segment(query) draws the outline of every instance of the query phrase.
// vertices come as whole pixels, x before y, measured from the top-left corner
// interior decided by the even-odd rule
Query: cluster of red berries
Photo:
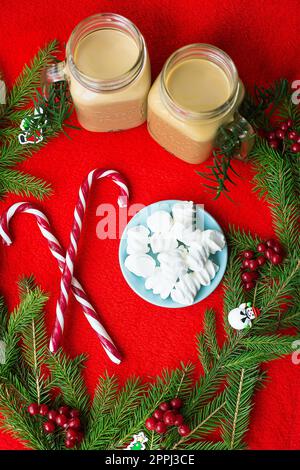
[[[32,403],[27,407],[28,413],[32,416],[40,415],[48,420],[43,423],[43,428],[45,433],[50,434],[54,433],[57,427],[62,428],[66,431],[65,447],[72,448],[81,443],[83,436],[81,429],[80,412],[76,409],[72,409],[67,406],[62,406],[56,410],[53,409],[49,410],[48,406],[45,404],[38,405],[37,403]]]
[[[245,250],[242,254],[243,259],[242,264],[242,271],[241,278],[243,282],[244,288],[247,292],[251,290],[255,287],[255,282],[259,277],[258,271],[260,267],[264,265],[268,260],[274,265],[278,265],[282,263],[284,254],[283,248],[278,241],[273,239],[270,239],[265,242],[260,242],[257,246],[258,257],[253,250]]]
[[[273,131],[266,133],[266,137],[270,146],[275,149],[279,149],[282,143],[284,142],[290,145],[290,151],[293,153],[300,153],[300,136],[293,128],[294,123],[290,118],[280,124],[278,128]]]
[[[165,402],[161,403],[157,409],[153,413],[152,417],[148,418],[145,423],[146,428],[151,431],[155,431],[160,434],[164,434],[167,430],[167,427],[174,426],[178,426],[178,433],[182,436],[187,436],[191,431],[188,425],[184,424],[184,419],[182,415],[179,411],[183,404],[181,399],[177,398],[173,398],[170,402]]]

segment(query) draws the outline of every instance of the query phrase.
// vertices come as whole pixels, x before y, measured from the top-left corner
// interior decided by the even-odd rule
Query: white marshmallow
[[[152,289],[154,294],[160,295],[161,299],[165,299],[169,297],[170,293],[176,282],[176,278],[168,278],[158,266],[154,271],[153,275],[146,279],[145,284],[146,289]]]
[[[183,305],[191,305],[194,301],[199,289],[198,285],[193,276],[193,273],[187,273],[176,283],[174,288],[171,292],[171,297],[173,301],[179,303]]]
[[[137,276],[146,278],[150,277],[153,273],[155,269],[156,264],[154,259],[150,256],[146,254],[133,254],[128,256],[125,260],[125,267],[131,272]]]
[[[154,233],[150,238],[150,243],[153,253],[156,253],[168,251],[176,249],[178,247],[178,243],[176,239],[172,234],[168,233]]]
[[[150,232],[145,226],[139,225],[129,229],[127,232],[127,253],[130,254],[146,253],[150,251],[149,242],[149,236]]]
[[[209,256],[209,252],[206,246],[201,245],[193,243],[190,247],[188,253],[186,257],[186,262],[189,269],[193,271],[199,271],[204,268]]]
[[[224,235],[220,232],[216,230],[206,230],[202,232],[202,244],[204,244],[208,247],[209,251],[211,254],[215,254],[217,251],[221,251],[225,246],[226,242]]]
[[[167,232],[171,229],[173,222],[171,215],[168,212],[164,211],[157,211],[150,215],[147,219],[147,224],[151,231],[155,233],[163,233]]]
[[[194,225],[195,223],[196,210],[194,205],[192,201],[184,201],[174,204],[174,205],[172,209],[173,218],[175,223],[177,222],[182,224],[186,227],[190,227]]]

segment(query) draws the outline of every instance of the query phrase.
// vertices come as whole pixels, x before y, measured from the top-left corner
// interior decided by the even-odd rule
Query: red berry
[[[69,414],[70,409],[69,408],[68,406],[62,406],[58,409],[58,413],[63,415],[68,416]]]
[[[257,259],[258,265],[261,266],[265,264],[266,263],[266,259],[265,256],[259,256]]]
[[[300,142],[299,140],[299,144],[297,140],[297,143],[294,143],[290,148],[291,152],[294,153],[299,153],[300,151]]]
[[[156,424],[155,431],[160,434],[164,434],[167,430],[167,427],[165,423],[161,421],[160,421]]]
[[[54,421],[55,422],[58,415],[57,411],[53,410],[50,410],[48,413],[48,418],[50,421]]]
[[[56,423],[58,426],[63,427],[67,424],[68,420],[66,416],[62,414],[59,414],[56,419]]]
[[[182,424],[182,425],[178,427],[178,431],[181,436],[185,436],[189,435],[191,431],[189,426],[185,424]]]
[[[179,426],[183,424],[184,420],[183,416],[180,414],[176,414],[175,416],[175,420],[174,424],[175,426]]]
[[[278,149],[279,147],[279,141],[274,139],[275,140],[272,140],[269,142],[269,146],[274,149]]]
[[[270,140],[274,140],[276,137],[275,132],[273,131],[269,132],[266,134],[267,139]]]
[[[76,430],[79,430],[81,426],[81,423],[79,418],[73,418],[68,421],[68,427]]]
[[[33,416],[39,414],[40,407],[39,406],[37,403],[33,403],[29,405],[27,409],[28,413]]]
[[[170,402],[171,407],[174,409],[180,409],[183,405],[183,403],[181,399],[179,398],[173,398]]]
[[[296,143],[300,144],[300,135],[298,134],[295,140]]]
[[[44,423],[43,424],[43,428],[46,433],[50,434],[54,432],[55,430],[55,425],[53,421],[48,421]]]
[[[75,417],[79,417],[80,415],[80,411],[77,409],[71,409],[69,413],[70,417],[75,418]]]
[[[280,129],[284,131],[287,131],[289,126],[288,126],[287,122],[282,122],[280,125]]]
[[[272,264],[277,265],[281,264],[282,262],[282,256],[276,253],[271,257],[271,259],[270,260]]]
[[[252,260],[244,259],[242,263],[242,268],[245,269],[249,268],[249,262]]]
[[[164,402],[159,405],[159,409],[163,411],[164,412],[170,409],[170,404],[168,402]]]
[[[163,422],[168,426],[173,426],[175,423],[175,413],[171,410],[169,410],[164,413]]]
[[[251,290],[255,287],[255,283],[252,281],[244,284],[244,288],[246,291],[250,291]]]
[[[243,274],[242,272],[241,278],[244,283],[247,283],[252,281],[253,280],[252,273],[248,272],[244,272]]]
[[[281,129],[277,129],[275,133],[277,138],[281,140],[283,140],[285,137],[286,133],[285,131]]]
[[[69,428],[66,433],[66,438],[72,440],[77,440],[78,434],[76,430],[72,429]]]
[[[274,251],[278,254],[283,254],[283,249],[281,244],[277,241],[273,246],[274,247],[272,247]]]
[[[148,418],[145,422],[145,426],[148,430],[152,431],[155,430],[156,424],[157,424],[157,420],[155,418],[152,417]]]
[[[70,448],[74,448],[76,444],[76,442],[74,440],[66,439],[65,443],[65,447]]]
[[[249,259],[249,260],[253,258],[254,256],[254,251],[252,250],[245,250],[243,253],[243,255],[245,259]]]
[[[158,409],[154,411],[153,416],[153,417],[159,421],[161,421],[163,418],[164,412],[162,410]]]
[[[266,244],[269,248],[273,248],[273,246],[277,243],[276,240],[272,239],[268,239],[266,242]]]
[[[49,410],[48,406],[46,404],[42,404],[41,406],[40,404],[39,414],[43,416],[46,416],[48,414]]]
[[[254,260],[250,260],[249,263],[249,269],[252,271],[256,271],[258,268],[259,264],[258,264],[257,260],[253,259]]]
[[[288,139],[293,140],[291,141],[296,141],[298,136],[296,132],[292,130],[293,131],[289,131],[288,134]]]
[[[257,251],[261,253],[265,252],[267,248],[267,246],[263,243],[259,243],[257,246]]]
[[[272,248],[269,248],[267,249],[265,254],[267,259],[270,260],[275,253]]]
[[[288,127],[288,128],[292,128],[294,124],[293,120],[292,119],[288,119],[286,122],[286,123]]]

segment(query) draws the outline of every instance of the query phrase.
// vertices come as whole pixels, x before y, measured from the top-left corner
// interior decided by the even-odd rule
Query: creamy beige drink
[[[151,134],[157,142],[174,155],[190,163],[200,163],[209,157],[217,133],[220,126],[233,120],[235,113],[244,93],[244,88],[239,80],[233,63],[227,55],[212,45],[190,45],[174,53],[165,65],[163,70],[153,85],[148,97],[148,127]],[[216,59],[224,54],[225,58],[229,60],[228,68],[224,67],[224,62]],[[216,55],[210,54],[211,50]]]
[[[80,124],[87,130],[98,132],[115,131],[132,128],[140,125],[146,120],[147,98],[151,83],[150,64],[144,38],[132,22],[120,15],[109,13],[103,13],[85,19],[75,28],[68,42],[66,52],[66,62],[64,66],[58,66],[48,69],[47,76],[48,82],[61,80],[67,78],[70,87],[70,91]]]
[[[122,32],[115,29],[100,29],[89,34],[80,40],[75,50],[74,58],[75,64],[80,71],[91,78],[105,80],[115,78],[129,71],[134,65],[138,59],[139,53],[139,48],[133,38]]]

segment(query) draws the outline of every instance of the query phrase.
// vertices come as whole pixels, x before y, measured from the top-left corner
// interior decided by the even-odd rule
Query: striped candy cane
[[[21,202],[12,205],[9,209],[4,212],[0,219],[0,235],[5,245],[11,245],[12,241],[9,229],[9,224],[14,215],[18,213],[27,213],[35,216],[38,226],[42,234],[47,240],[50,251],[57,261],[61,272],[63,272],[65,261],[64,251],[56,237],[53,235],[49,221],[43,212],[37,209],[31,203]],[[119,364],[121,361],[121,356],[113,342],[101,323],[96,312],[90,302],[83,288],[75,276],[72,280],[71,285],[72,291],[77,301],[81,305],[86,318],[96,333],[106,353],[113,362]]]
[[[128,202],[129,192],[125,181],[119,172],[112,170],[94,169],[87,176],[80,188],[78,200],[74,212],[74,216],[73,227],[70,236],[70,243],[66,253],[66,259],[60,285],[60,293],[56,309],[56,318],[54,328],[51,336],[49,348],[52,352],[56,352],[60,345],[64,328],[64,319],[65,313],[68,303],[69,293],[72,281],[74,269],[74,264],[78,249],[78,244],[82,228],[83,220],[86,208],[87,201],[90,191],[92,185],[96,180],[104,178],[110,178],[119,187],[120,193],[118,200],[119,207],[126,207]]]

